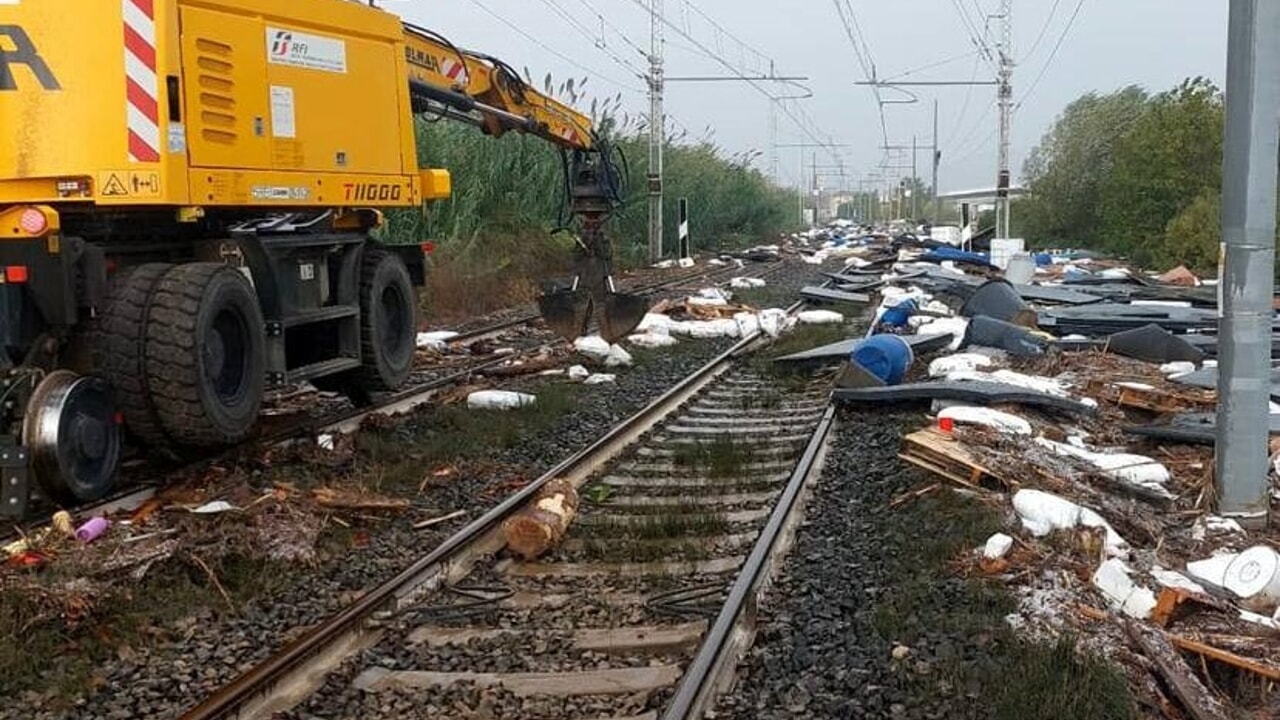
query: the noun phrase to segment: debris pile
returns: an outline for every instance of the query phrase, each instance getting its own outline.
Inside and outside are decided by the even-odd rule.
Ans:
[[[1004,511],[1008,524],[967,559],[972,571],[1007,583],[1024,603],[1007,621],[1032,637],[1078,634],[1089,648],[1124,664],[1143,699],[1160,708],[1178,702],[1195,717],[1224,717],[1218,698],[1275,713],[1276,699],[1249,693],[1280,678],[1280,534],[1217,516],[1213,452],[1216,400],[1217,300],[1213,284],[1181,267],[1157,277],[1098,257],[1063,254],[1026,255],[1027,281],[991,263],[991,256],[903,235],[895,239],[837,234],[828,240],[849,258],[844,269],[830,275],[835,293],[874,296],[875,315],[867,336],[782,358],[780,363],[835,359],[843,364],[836,401],[869,406],[910,403],[928,407],[928,427],[904,437],[899,457],[936,475],[930,485],[895,500],[896,506],[944,486],[979,495]],[[1273,406],[1273,435],[1280,434],[1280,407]],[[1273,443],[1272,453],[1280,473],[1280,443]],[[1270,391],[1280,398],[1280,381]]]

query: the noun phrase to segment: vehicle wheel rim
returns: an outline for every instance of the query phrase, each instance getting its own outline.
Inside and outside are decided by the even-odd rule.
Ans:
[[[206,372],[212,386],[219,399],[228,405],[239,401],[244,394],[248,370],[249,331],[244,319],[237,313],[230,310],[222,310],[215,318],[212,330],[206,343]]]

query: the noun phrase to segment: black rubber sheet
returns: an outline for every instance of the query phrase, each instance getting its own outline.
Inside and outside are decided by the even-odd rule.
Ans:
[[[934,400],[951,400],[981,405],[1016,404],[1039,407],[1081,415],[1090,415],[1095,412],[1094,408],[1077,401],[1003,383],[982,381],[940,382],[912,383],[893,386],[835,390],[832,395],[836,401],[854,404],[879,404],[921,402],[930,402]]]
[[[773,362],[800,362],[835,359],[847,359],[856,345],[865,338],[854,338],[777,358]],[[913,352],[917,357],[931,352],[935,352],[948,346],[954,337],[950,332],[939,334],[915,335],[905,335],[901,336],[912,348]]]
[[[825,288],[817,286],[805,286],[800,293],[805,299],[827,302],[839,302],[859,304],[868,304],[871,300],[869,295]]]
[[[1211,445],[1216,444],[1216,416],[1211,413],[1188,413],[1174,416],[1170,423],[1162,425],[1150,425],[1126,427],[1125,432],[1134,435],[1153,438],[1159,440],[1192,444]],[[1270,415],[1269,433],[1273,435],[1280,434],[1280,416]]]

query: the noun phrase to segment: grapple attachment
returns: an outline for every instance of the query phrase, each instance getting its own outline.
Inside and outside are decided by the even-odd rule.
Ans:
[[[611,250],[603,231],[603,225],[614,206],[617,193],[613,186],[616,181],[601,160],[601,153],[575,153],[572,192],[573,213],[581,221],[581,232],[578,241],[575,278],[571,288],[554,290],[539,298],[540,313],[551,330],[572,340],[587,333],[593,318],[602,338],[611,344],[627,335],[639,325],[648,309],[648,301],[640,295],[617,292],[611,276]]]

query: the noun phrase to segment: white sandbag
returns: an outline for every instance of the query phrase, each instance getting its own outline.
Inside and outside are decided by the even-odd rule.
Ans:
[[[608,357],[610,350],[610,344],[598,335],[591,335],[589,336],[583,336],[575,339],[573,344],[576,350],[581,353],[596,358],[603,359]]]
[[[660,269],[665,269],[673,267],[676,265],[676,261],[672,259],[668,259],[657,262],[652,266]]]
[[[755,313],[745,312],[735,314],[734,319],[738,326],[738,337],[747,337],[761,331],[761,326],[759,318]]]
[[[1149,457],[1127,453],[1099,453],[1085,448],[1057,442],[1042,438],[1036,438],[1035,443],[1049,449],[1062,456],[1073,457],[1089,463],[1100,469],[1107,476],[1135,486],[1141,487],[1169,498],[1175,497],[1165,487],[1171,476],[1167,468],[1162,464]]]
[[[1128,552],[1128,544],[1103,518],[1094,511],[1047,492],[1031,489],[1021,489],[1014,494],[1012,502],[1024,528],[1037,537],[1048,535],[1055,530],[1072,529],[1079,526],[1104,529],[1106,533],[1105,547],[1109,556],[1122,556]]]
[[[938,413],[938,419],[948,418],[957,423],[984,426],[1000,432],[1028,436],[1032,434],[1032,427],[1028,421],[1012,414],[984,407],[957,405],[946,408]]]
[[[654,348],[667,347],[677,344],[677,340],[666,333],[650,332],[644,333],[634,334],[627,337],[627,341],[638,347]]]
[[[1197,366],[1192,362],[1186,361],[1177,361],[1163,364],[1159,368],[1162,374],[1171,378],[1194,372]]]
[[[613,367],[630,366],[633,362],[633,357],[624,349],[620,345],[614,344],[610,349],[606,357],[604,363],[606,367]]]
[[[583,384],[588,385],[592,385],[616,382],[617,375],[613,374],[608,374],[599,373],[595,374],[592,374],[583,381]]]
[[[671,335],[681,335],[696,338],[738,337],[738,324],[732,319],[720,319],[705,321],[687,321],[673,324],[669,327]]]
[[[425,348],[439,350],[443,350],[447,348],[448,341],[460,334],[453,331],[434,331],[432,332],[419,332],[416,336],[416,346],[419,348]]]
[[[718,258],[713,258],[708,260],[708,264],[714,266],[722,266],[727,264],[725,261]]]
[[[937,318],[916,328],[916,332],[921,335],[935,335],[951,333],[952,339],[946,349],[952,352],[956,351],[963,341],[967,329],[968,319],[961,317],[950,317],[948,318]]]
[[[588,369],[581,365],[575,365],[568,368],[567,373],[570,380],[577,381],[582,381],[589,377],[591,373]]]
[[[678,265],[682,268],[691,268],[695,266],[695,262],[693,258],[682,258],[678,261]]]
[[[1119,610],[1132,617],[1139,619],[1146,619],[1150,616],[1157,603],[1154,593],[1149,589],[1138,585],[1130,578],[1127,566],[1120,559],[1112,558],[1102,563],[1093,574],[1092,582],[1107,598],[1112,607]]]
[[[474,409],[512,409],[536,403],[536,396],[512,391],[492,390],[484,390],[471,393],[467,398],[468,407]]]
[[[951,373],[959,371],[971,371],[988,367],[992,364],[991,358],[985,355],[974,353],[958,353],[951,355],[937,358],[930,362],[928,369],[928,375],[932,378],[944,377]]]
[[[667,333],[669,328],[675,321],[665,314],[655,313],[646,313],[636,328],[636,333]]]
[[[764,287],[766,284],[765,280],[760,278],[739,277],[735,277],[730,280],[730,287],[736,289],[743,289]]]
[[[700,289],[695,297],[690,299],[691,301],[695,299],[714,301],[707,304],[727,304],[731,295],[718,288],[713,287]]]
[[[772,338],[776,338],[788,330],[796,321],[785,310],[778,308],[769,308],[761,311],[758,316],[758,321],[763,332]]]
[[[803,324],[839,324],[844,322],[844,316],[838,312],[827,310],[808,310],[800,312],[797,316],[798,321]]]
[[[1012,537],[1003,533],[995,533],[986,541],[983,551],[983,557],[989,559],[998,559],[1004,557],[1012,547],[1014,540]]]
[[[822,265],[828,258],[829,253],[825,250],[820,250],[811,255],[801,255],[801,258],[804,263],[814,265]]]

